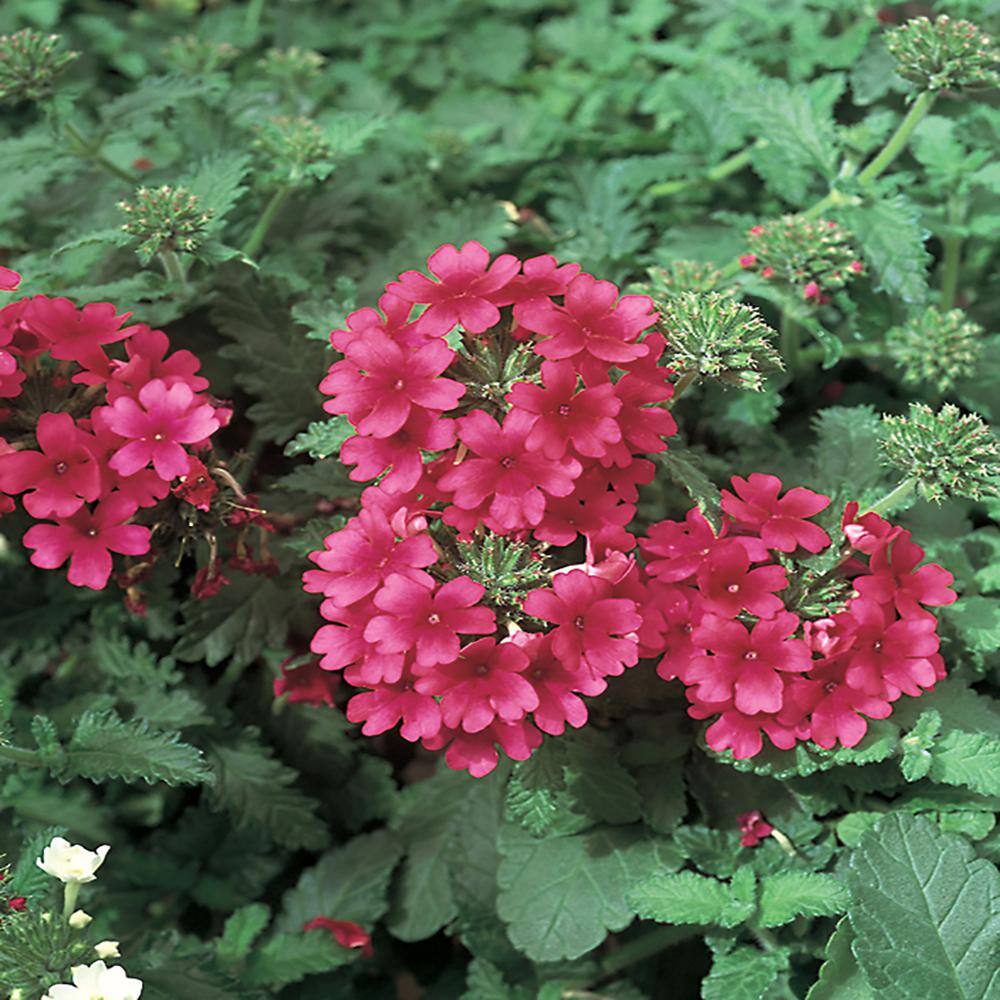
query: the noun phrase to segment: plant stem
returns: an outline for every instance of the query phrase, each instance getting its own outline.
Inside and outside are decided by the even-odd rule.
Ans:
[[[799,326],[789,314],[783,310],[781,314],[779,326],[780,342],[780,351],[786,365],[786,369],[789,375],[793,376],[799,365],[800,357],[800,341]]]
[[[730,156],[700,176],[689,178],[666,181],[653,185],[646,192],[653,197],[659,197],[672,195],[704,183],[713,183],[723,179],[739,171],[749,164],[754,147],[762,143],[758,142]]]
[[[900,504],[900,502],[908,499],[916,486],[916,479],[911,477],[902,481],[892,490],[869,508],[866,512],[880,514]]]
[[[38,755],[35,751],[21,748],[5,744],[0,745],[0,760],[4,760],[20,766],[41,766],[41,762],[38,757]]]
[[[863,186],[879,177],[905,148],[914,130],[929,112],[937,94],[932,91],[924,91],[917,98],[893,135],[881,151],[858,175],[858,180]]]
[[[177,286],[184,295],[188,292],[188,285],[184,267],[175,251],[168,249],[160,250],[158,255],[163,266],[166,275],[171,284]]]
[[[953,231],[942,237],[943,254],[939,308],[943,313],[954,307],[958,288],[964,238]],[[949,202],[948,211],[948,226],[957,228],[962,221],[963,214],[956,199],[952,198]]]
[[[119,166],[100,152],[99,146],[92,141],[87,139],[79,129],[70,122],[64,122],[64,131],[76,148],[72,151],[77,155],[94,162],[110,173],[132,185],[136,184],[136,179],[130,172]]]
[[[696,926],[674,925],[667,925],[656,928],[629,941],[601,961],[601,979],[609,977],[633,964],[655,955],[666,948],[698,933],[703,929]]]
[[[80,883],[75,881],[69,881],[64,884],[64,894],[63,917],[64,922],[68,922],[69,918],[75,910],[80,888]]]
[[[285,185],[274,192],[264,209],[242,249],[242,253],[247,257],[253,258],[259,250],[274,219],[292,190],[291,186]]]
[[[671,408],[676,402],[696,380],[698,376],[698,371],[693,369],[683,373],[674,385],[674,392],[668,404]]]

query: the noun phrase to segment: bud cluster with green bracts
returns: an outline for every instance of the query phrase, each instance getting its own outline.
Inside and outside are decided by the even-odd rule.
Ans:
[[[959,381],[973,375],[984,350],[984,330],[980,325],[969,319],[961,309],[954,309],[943,313],[933,307],[928,308],[903,324],[889,330],[886,336],[886,348],[889,355],[901,370],[904,383],[928,385],[942,393],[949,392]]]
[[[251,146],[261,162],[260,177],[272,186],[307,186],[326,177],[333,170],[331,146],[319,124],[306,116],[276,116],[263,121],[255,128],[256,136]]]
[[[60,50],[61,40],[58,35],[46,35],[26,29],[12,34],[0,36],[0,101],[16,101],[21,100],[36,101],[48,95],[58,74],[79,57],[77,52]]]
[[[933,91],[997,87],[1000,82],[1000,51],[987,33],[967,20],[956,20],[941,14],[933,21],[926,17],[912,18],[889,33],[886,39],[886,47],[895,59],[897,73],[924,90]]]
[[[135,193],[131,201],[121,201],[118,206],[128,219],[120,228],[138,241],[136,253],[145,264],[159,253],[165,251],[194,253],[202,243],[212,214],[200,206],[199,199],[186,188],[163,185],[156,188],[140,187]]]
[[[652,267],[647,270],[648,280],[635,285],[635,291],[648,295],[658,302],[664,302],[675,296],[688,292],[715,292],[727,296],[736,296],[737,289],[724,287],[725,277],[721,269],[710,264],[688,260],[676,260],[664,266]]]

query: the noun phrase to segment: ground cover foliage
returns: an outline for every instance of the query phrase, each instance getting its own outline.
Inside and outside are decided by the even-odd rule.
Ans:
[[[152,999],[292,998],[846,1000],[1000,997],[1000,831],[1000,676],[1000,501],[997,489],[997,202],[995,8],[984,0],[918,4],[520,0],[412,2],[6,0],[0,14],[0,468],[0,989],[23,1000],[141,996]],[[620,289],[611,354],[567,347],[573,270],[539,293],[486,291],[475,311],[387,325],[441,377],[399,420],[345,398],[376,304],[396,277],[473,242],[523,261],[550,255]],[[462,572],[465,602],[491,609],[457,630],[487,658],[497,622],[528,635],[506,669],[519,676],[540,647],[591,672],[510,703],[456,699],[445,656],[394,645],[399,618],[430,565],[434,587]],[[580,375],[601,422],[517,440],[566,479],[531,481],[544,512],[499,478],[478,494],[463,472],[488,451],[471,443]],[[399,547],[423,535],[436,554],[347,601],[340,569],[309,556],[357,538],[359,511]],[[608,616],[597,659],[568,651],[569,580]],[[749,684],[720,638],[781,620],[787,631],[739,650],[753,660],[779,641],[787,659]],[[412,469],[370,492],[402,421],[427,419]],[[397,730],[373,720],[372,699],[410,680],[426,704]],[[350,613],[383,622],[362,665],[341,655]],[[552,514],[577,482],[607,504],[585,530],[583,512]],[[758,581],[755,600],[719,614],[748,573]],[[435,298],[405,273],[396,288],[420,308]],[[102,853],[65,860],[55,836]],[[683,629],[695,634],[699,656],[678,653]],[[424,472],[445,451],[449,473]]]

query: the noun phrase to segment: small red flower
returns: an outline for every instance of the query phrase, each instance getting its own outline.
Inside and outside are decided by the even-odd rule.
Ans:
[[[0,291],[12,291],[16,289],[20,283],[21,279],[21,275],[17,272],[4,266],[0,266]]]
[[[700,565],[697,574],[699,588],[703,595],[706,608],[713,613],[733,618],[743,609],[761,618],[768,618],[783,609],[783,601],[773,592],[787,588],[788,582],[785,569],[777,565],[767,565],[751,569],[747,549],[738,541],[734,539],[718,543]]]
[[[318,930],[327,931],[340,946],[349,949],[361,948],[363,958],[371,958],[375,954],[371,942],[371,936],[358,924],[350,921],[333,919],[324,917],[316,917],[303,925],[303,931]]]
[[[205,466],[197,457],[189,455],[187,470],[180,478],[179,482],[171,489],[174,495],[198,509],[207,512],[210,508],[212,498],[218,491],[218,487]]]
[[[737,823],[741,833],[740,844],[745,847],[755,847],[765,838],[771,835],[773,831],[773,826],[765,821],[760,811],[755,810],[737,816]]]
[[[280,664],[281,676],[274,679],[273,690],[276,699],[286,695],[289,702],[315,705],[325,704],[331,708],[334,704],[334,694],[341,681],[340,675],[321,668],[316,660],[312,659],[289,670],[290,659]]]
[[[8,907],[11,912],[24,912],[27,908],[27,901],[26,897],[20,896],[13,897],[8,900]]]
[[[731,481],[737,495],[722,489],[722,509],[733,518],[738,528],[758,532],[766,546],[784,552],[793,552],[798,545],[816,554],[830,543],[829,536],[818,526],[806,519],[824,510],[830,504],[830,498],[801,487],[794,487],[778,498],[783,484],[777,476],[754,473],[746,479],[736,476]]]

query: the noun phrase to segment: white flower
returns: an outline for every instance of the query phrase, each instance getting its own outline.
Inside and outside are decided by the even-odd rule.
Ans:
[[[89,883],[96,879],[96,872],[104,861],[110,849],[110,845],[102,845],[92,852],[79,845],[73,845],[61,837],[55,837],[45,849],[41,858],[36,860],[36,864],[41,870],[65,883]]]
[[[122,967],[118,966],[108,968],[103,961],[98,961],[88,966],[76,966],[71,969],[73,985],[62,984],[51,987],[41,1000],[138,1000],[144,986],[140,980],[128,977]]]
[[[99,959],[116,958],[120,958],[119,942],[112,940],[106,940],[100,942],[93,947]]]
[[[78,909],[71,914],[68,920],[69,926],[75,929],[82,929],[86,927],[91,923],[93,918],[82,909]]]

